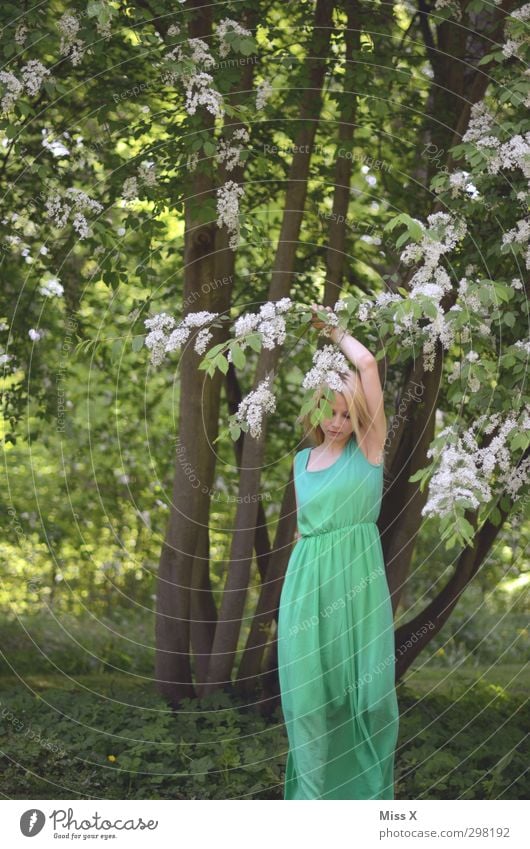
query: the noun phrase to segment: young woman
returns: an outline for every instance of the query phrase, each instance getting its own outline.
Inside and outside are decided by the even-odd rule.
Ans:
[[[343,377],[343,391],[335,393],[332,416],[315,428],[307,427],[315,447],[297,451],[294,460],[294,479],[297,507],[297,541],[291,554],[281,594],[278,623],[278,658],[282,708],[289,742],[283,799],[394,799],[394,757],[399,721],[395,686],[393,617],[377,520],[380,511],[383,480],[383,451],[386,435],[383,395],[375,357],[357,340],[339,328],[332,328],[329,335],[355,367]],[[325,325],[313,314],[313,326],[320,329]]]

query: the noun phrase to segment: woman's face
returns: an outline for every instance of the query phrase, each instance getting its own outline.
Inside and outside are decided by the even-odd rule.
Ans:
[[[321,425],[327,440],[339,442],[346,441],[351,435],[353,431],[353,426],[344,396],[340,393],[335,393],[334,400],[332,407],[333,412],[331,417],[322,420]]]

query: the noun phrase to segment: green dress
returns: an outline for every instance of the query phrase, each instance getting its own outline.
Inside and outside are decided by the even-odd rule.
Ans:
[[[298,528],[301,535],[291,553],[281,593],[278,620],[278,662],[282,709],[289,742],[283,799],[394,799],[394,757],[399,720],[395,683],[395,651],[393,617],[377,520],[381,505],[384,466],[369,463],[352,435],[334,464],[322,470],[306,471],[311,448],[301,450],[294,457],[294,481],[298,504]]]

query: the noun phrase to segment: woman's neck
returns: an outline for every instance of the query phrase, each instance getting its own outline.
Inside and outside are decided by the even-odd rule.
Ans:
[[[339,454],[345,447],[350,437],[351,436],[347,436],[339,439],[338,437],[332,438],[325,437],[323,442],[320,446],[322,453],[333,454]]]

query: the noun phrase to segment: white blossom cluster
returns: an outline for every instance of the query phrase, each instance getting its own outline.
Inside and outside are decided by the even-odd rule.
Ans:
[[[199,155],[197,151],[193,151],[188,157],[187,162],[188,171],[192,172],[196,169],[199,159]]]
[[[452,371],[447,378],[448,383],[452,383],[456,380],[460,378],[465,361],[466,360],[471,363],[479,361],[479,354],[475,351],[471,350],[466,355],[463,361],[458,361],[453,364]],[[480,388],[481,384],[477,375],[471,370],[468,372],[466,388],[473,392],[477,392]]]
[[[239,199],[244,193],[243,188],[236,181],[229,180],[217,190],[217,227],[225,226],[230,234],[229,247],[235,251],[239,243],[240,230],[239,219]]]
[[[23,90],[23,84],[12,73],[4,71],[0,71],[0,82],[5,86],[1,103],[3,113],[7,113],[18,99]]]
[[[207,69],[215,66],[215,60],[210,51],[207,43],[203,40],[199,38],[189,38],[185,45],[178,45],[167,54],[165,58],[180,62],[189,59],[196,65]]]
[[[219,139],[216,154],[216,160],[219,164],[223,163],[227,171],[232,171],[234,167],[240,165],[240,154],[244,148],[244,144],[249,142],[249,133],[243,126],[235,130],[230,140],[227,140],[223,138]]]
[[[454,335],[451,322],[447,320],[441,307],[441,299],[451,288],[451,280],[444,268],[439,264],[442,256],[452,250],[467,232],[466,222],[462,219],[456,219],[447,213],[440,212],[427,216],[428,226],[425,230],[420,242],[409,244],[401,254],[401,260],[407,264],[424,261],[409,282],[410,290],[409,301],[427,296],[436,307],[436,315],[429,324],[421,328],[424,335],[423,352],[425,370],[431,370],[434,366],[435,345],[438,339],[445,348],[452,343]],[[409,333],[418,328],[411,313],[398,320],[396,312],[394,318],[396,333]],[[359,319],[364,320],[359,308]],[[367,312],[370,305],[365,306]]]
[[[224,107],[222,95],[213,86],[213,78],[210,74],[203,72],[199,72],[186,78],[186,103],[185,108],[189,115],[193,115],[199,106],[203,106],[208,111],[215,116],[222,116],[224,113]]]
[[[213,77],[206,71],[215,65],[215,60],[211,53],[207,44],[200,38],[191,38],[183,45],[179,45],[171,50],[166,56],[167,59],[180,62],[186,60],[191,60],[195,66],[195,72],[181,75],[186,91],[186,110],[189,115],[194,115],[198,107],[202,106],[215,116],[221,116],[225,113],[222,95],[213,86]]]
[[[457,0],[435,0],[434,8],[440,10],[444,8],[449,8],[454,16],[455,20],[460,21],[462,18],[462,9],[460,5]]]
[[[60,51],[61,55],[69,57],[74,66],[78,65],[82,60],[85,50],[85,43],[80,39],[76,37],[80,26],[79,21],[75,15],[71,13],[66,13],[58,20],[58,27],[61,34]]]
[[[527,339],[518,340],[514,343],[514,347],[519,348],[526,353],[527,356],[530,356],[530,337],[525,338]]]
[[[420,243],[414,243],[406,247],[400,258],[406,264],[423,259],[423,265],[413,276],[410,282],[411,294],[427,294],[431,296],[441,298],[447,290],[447,285],[450,281],[445,271],[436,277],[436,272],[439,266],[441,256],[455,248],[465,235],[467,231],[466,222],[462,219],[456,219],[447,213],[440,212],[427,216],[428,227],[425,231]],[[435,278],[434,286],[429,284]]]
[[[481,416],[462,435],[458,434],[456,424],[444,429],[437,439],[439,446],[428,449],[427,456],[441,461],[429,484],[429,498],[422,511],[422,515],[440,517],[453,515],[456,506],[474,509],[491,501],[494,475],[501,490],[505,487],[513,498],[521,486],[528,482],[528,463],[518,469],[513,467],[509,448],[506,443],[513,430],[530,429],[530,405],[526,405],[520,423],[509,413],[503,422],[500,413]],[[486,447],[480,448],[477,442],[477,435],[482,428],[487,435],[497,426],[498,432]]]
[[[527,269],[530,269],[530,217],[516,222],[516,227],[504,234],[502,238],[502,244],[504,245],[514,242],[527,245],[527,249],[525,255],[525,264]]]
[[[69,149],[58,139],[49,142],[48,136],[49,134],[47,128],[42,128],[41,132],[43,137],[41,142],[42,146],[51,152],[55,158],[60,158],[71,155]],[[64,132],[62,137],[69,138],[69,134]]]
[[[127,202],[136,199],[138,196],[138,184],[136,176],[130,176],[124,181],[121,195],[123,199]]]
[[[49,195],[45,203],[47,217],[52,218],[55,225],[60,228],[64,228],[70,216],[74,212],[72,223],[81,240],[90,234],[89,226],[85,216],[86,212],[98,213],[103,211],[103,206],[97,201],[90,198],[84,191],[70,186],[62,195],[56,190]]]
[[[2,345],[0,347],[0,366],[6,366],[9,362],[13,361],[13,356],[6,353],[5,354],[5,350]]]
[[[240,25],[238,22],[228,18],[224,18],[218,25],[216,31],[216,35],[219,41],[219,53],[222,58],[224,58],[230,53],[231,49],[230,41],[226,39],[227,34],[235,34],[243,36],[251,36],[252,33],[247,29]]]
[[[20,46],[24,46],[27,38],[28,30],[27,26],[23,23],[19,23],[17,26],[14,37],[15,42]]]
[[[495,120],[489,109],[482,100],[472,105],[468,127],[462,138],[462,142],[471,142],[479,149],[488,154],[487,172],[496,175],[500,169],[513,170],[519,167],[528,180],[530,176],[530,132],[523,135],[517,134],[505,142],[501,142],[494,132]]]
[[[158,366],[163,360],[166,353],[180,349],[190,335],[192,328],[201,327],[211,323],[219,314],[206,311],[201,311],[194,313],[188,313],[175,327],[175,319],[164,312],[144,321],[145,327],[150,330],[145,340],[145,345],[151,352],[151,363]],[[193,347],[197,353],[203,354],[212,335],[207,326],[198,333]],[[171,331],[168,337],[167,331]]]
[[[50,71],[38,60],[30,60],[21,70],[22,80],[27,91],[30,95],[34,95],[38,94],[45,78],[50,76]]]
[[[271,375],[261,381],[257,388],[249,393],[245,397],[240,403],[234,417],[237,422],[245,422],[248,424],[250,433],[252,437],[259,437],[262,431],[262,423],[264,415],[268,412],[274,412],[276,408],[276,400],[270,388]]]
[[[64,288],[57,278],[52,278],[42,283],[39,289],[41,294],[47,297],[61,297],[64,292]]]
[[[478,101],[471,106],[470,117],[466,131],[462,137],[462,142],[474,142],[478,148],[496,148],[500,142],[496,136],[491,134],[495,121],[493,115],[484,101]]]
[[[38,94],[45,78],[50,77],[50,72],[39,60],[31,60],[21,68],[21,81],[12,73],[5,71],[0,71],[0,81],[5,87],[1,103],[3,113],[8,112],[19,98],[25,89],[29,95],[34,95]]]
[[[348,362],[343,354],[332,345],[325,345],[314,353],[313,358],[313,367],[305,374],[302,384],[303,389],[317,388],[323,384],[327,384],[332,389],[338,391],[342,391],[343,385],[340,375],[348,372],[349,368]]]
[[[157,184],[155,164],[153,160],[143,160],[138,167],[138,178],[144,183],[149,186],[153,186]]]
[[[401,302],[403,299],[401,295],[397,293],[387,292],[382,292],[377,295],[374,302],[362,302],[358,307],[356,315],[359,321],[366,322],[376,310],[376,307],[382,308],[394,302]],[[403,317],[401,324],[396,323],[396,330],[404,329],[412,324],[411,320],[409,321],[407,317]],[[335,313],[337,310],[337,305],[335,305]],[[393,321],[396,321],[395,316]]]
[[[273,90],[271,85],[268,80],[264,80],[258,84],[256,91],[256,110],[262,110],[270,98],[272,94]]]
[[[462,170],[456,170],[449,175],[449,185],[451,189],[451,196],[455,198],[460,191],[465,191],[473,199],[478,199],[480,196],[477,189],[469,178],[470,176],[469,172]]]
[[[520,52],[525,43],[528,44],[528,33],[523,31],[519,34],[513,34],[513,37],[507,37],[502,49],[503,54],[505,58],[515,57],[524,60]],[[530,2],[513,11],[508,15],[505,25],[505,37],[510,24],[510,17],[519,21],[526,21],[530,19]]]
[[[32,341],[37,342],[44,336],[44,331],[39,330],[31,328],[28,332],[29,337]]]
[[[393,292],[382,292],[376,296],[375,303],[378,307],[382,307],[387,305],[401,300],[401,296],[397,293]]]
[[[488,306],[481,301],[477,293],[478,288],[481,284],[480,280],[470,289],[470,282],[467,276],[463,276],[458,282],[457,287],[458,299],[459,303],[452,306],[450,312],[458,311],[465,308],[469,313],[481,318],[482,322],[478,328],[479,334],[486,337],[491,335],[491,325],[490,310]],[[460,342],[465,344],[470,340],[470,328],[467,326],[460,329]],[[466,274],[473,275],[475,271],[474,267],[466,268]]]
[[[110,38],[112,34],[111,25],[111,20],[105,21],[96,20],[96,28],[99,34],[106,40]]]
[[[510,12],[510,17],[520,20],[525,21],[530,19],[530,3],[527,3],[519,9],[514,10]]]
[[[245,313],[237,319],[234,325],[234,336],[238,341],[243,351],[245,347],[245,337],[252,332],[257,332],[261,334],[263,347],[270,350],[284,343],[286,336],[286,327],[283,315],[291,309],[293,304],[290,298],[286,297],[276,302],[267,302],[260,307],[259,313]],[[229,351],[227,357],[231,362],[231,352]]]

